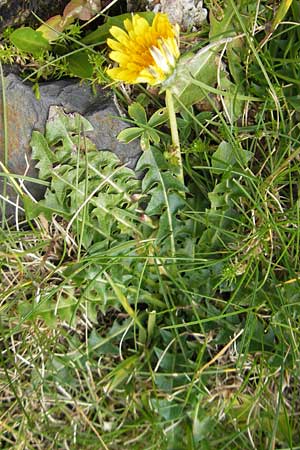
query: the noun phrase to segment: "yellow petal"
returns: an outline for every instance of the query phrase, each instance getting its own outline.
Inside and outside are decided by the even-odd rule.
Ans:
[[[116,26],[112,26],[110,29],[110,34],[116,39],[120,42],[123,43],[125,40],[125,43],[128,39],[128,34],[122,29]]]
[[[149,29],[150,27],[150,26],[147,20],[137,14],[133,16],[132,25],[133,28],[136,29]]]
[[[130,60],[130,56],[125,53],[117,51],[111,51],[109,55],[110,59],[111,59],[116,62],[122,65],[123,64],[127,64]]]
[[[113,68],[111,69],[107,69],[107,73],[110,77],[110,78],[121,81],[128,82],[132,83],[132,76],[130,72],[119,68]]]
[[[120,51],[124,51],[124,45],[113,39],[108,38],[107,41],[107,45],[113,50]]]
[[[127,32],[131,31],[133,28],[133,24],[131,20],[129,19],[125,19],[124,22],[124,26]]]
[[[172,25],[170,23],[166,14],[157,14],[154,19],[152,26],[153,28],[160,36],[165,37],[173,36],[174,34]]]
[[[166,42],[167,45],[172,54],[175,56],[175,59],[178,59],[180,55],[180,54],[176,39],[168,38]]]
[[[157,13],[151,26],[147,20],[137,14],[133,15],[131,19],[126,19],[124,22],[125,31],[115,26],[111,27],[110,32],[114,39],[108,38],[107,43],[112,50],[109,55],[112,60],[119,64],[120,66],[107,70],[108,75],[114,79],[130,83],[136,83],[145,82],[151,85],[159,84],[171,75],[179,55],[179,51],[177,43],[177,35],[178,29],[170,23],[166,14]]]

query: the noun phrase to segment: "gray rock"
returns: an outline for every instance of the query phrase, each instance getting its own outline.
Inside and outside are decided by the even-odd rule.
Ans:
[[[7,168],[11,174],[25,175],[29,177],[37,178],[38,174],[35,168],[36,161],[31,161],[31,149],[29,145],[33,129],[44,133],[46,120],[47,120],[50,106],[62,106],[66,113],[77,112],[84,116],[91,123],[94,128],[89,137],[96,145],[99,150],[107,149],[113,151],[125,163],[130,167],[134,167],[140,153],[140,147],[137,140],[128,145],[120,143],[117,139],[118,133],[127,126],[118,116],[118,112],[108,91],[98,87],[95,95],[88,85],[71,80],[63,80],[41,83],[39,87],[40,99],[37,99],[32,89],[32,85],[24,83],[20,78],[13,74],[10,74],[4,78],[5,82],[6,110],[8,127],[7,134],[8,162]],[[44,193],[43,186],[37,182],[26,182],[25,186],[36,199],[40,199]],[[8,186],[7,194],[8,200],[6,207],[6,216],[14,214],[15,208],[10,202],[14,203],[17,197],[12,187]],[[5,162],[4,141],[5,137],[3,120],[0,120],[0,161]],[[2,101],[2,87],[0,81],[0,118],[4,118],[4,113]],[[0,195],[3,196],[4,176],[1,176],[2,168],[0,167]],[[0,206],[4,200],[0,198]]]
[[[182,30],[186,30],[190,29],[195,30],[199,29],[206,20],[207,16],[207,9],[203,8],[203,0],[148,0],[149,8],[155,12],[159,11],[167,14],[170,20],[174,24],[178,24]]]

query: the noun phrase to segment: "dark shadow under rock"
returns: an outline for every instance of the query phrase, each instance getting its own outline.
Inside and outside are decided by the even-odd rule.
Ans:
[[[0,33],[7,27],[18,27],[24,25],[28,25],[35,26],[39,24],[39,21],[34,17],[33,13],[42,20],[46,20],[51,17],[58,14],[62,14],[65,6],[70,0],[21,0],[0,0]]]

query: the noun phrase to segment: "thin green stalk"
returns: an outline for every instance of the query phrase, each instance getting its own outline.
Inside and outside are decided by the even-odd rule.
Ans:
[[[178,131],[175,111],[173,99],[171,91],[168,88],[166,91],[166,95],[165,99],[169,117],[169,123],[170,125],[172,142],[177,161],[178,161],[179,171],[178,177],[180,181],[184,184],[184,180],[182,160],[181,156],[179,136]]]

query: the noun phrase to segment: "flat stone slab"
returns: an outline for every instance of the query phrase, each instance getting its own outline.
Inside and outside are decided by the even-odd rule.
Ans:
[[[25,175],[29,177],[38,178],[38,173],[34,166],[38,162],[31,160],[31,149],[29,144],[33,130],[44,132],[50,106],[61,106],[66,113],[78,112],[92,124],[94,131],[89,134],[89,138],[94,142],[99,150],[111,150],[129,167],[134,168],[141,151],[138,140],[127,145],[121,143],[116,139],[119,132],[127,126],[120,118],[110,92],[99,87],[96,88],[96,93],[86,84],[71,80],[63,80],[41,83],[39,87],[40,99],[37,99],[31,84],[24,83],[16,74],[9,74],[4,78],[5,88],[7,127],[7,156],[8,161],[7,168],[11,174]],[[0,81],[0,162],[5,163],[5,147],[4,112],[2,97],[2,87]],[[14,214],[15,208],[13,204],[16,199],[15,191],[8,186],[6,197],[8,201],[6,205],[6,216],[8,217]],[[36,199],[40,199],[44,193],[43,186],[33,182],[25,182],[26,187]],[[3,168],[0,167],[0,194],[3,198]],[[4,199],[0,197],[0,206]]]

